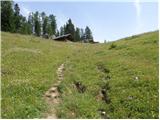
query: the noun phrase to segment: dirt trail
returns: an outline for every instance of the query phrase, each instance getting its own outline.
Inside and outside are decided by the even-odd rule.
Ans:
[[[58,89],[59,84],[60,84],[63,79],[64,64],[61,64],[57,70],[57,74],[58,78],[57,82],[52,85],[54,86],[50,88],[45,94],[45,99],[48,104],[50,108],[50,109],[45,118],[48,119],[57,119],[56,113],[55,106],[59,104],[60,100],[59,96],[60,98],[60,95]]]

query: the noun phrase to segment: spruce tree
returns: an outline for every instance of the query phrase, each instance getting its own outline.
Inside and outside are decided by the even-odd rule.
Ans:
[[[50,25],[51,29],[51,35],[53,35],[54,34],[55,36],[57,27],[55,16],[54,15],[50,15],[49,18]]]
[[[47,30],[48,36],[54,35],[52,34],[53,32],[52,31],[51,24],[48,24],[47,26]]]
[[[85,38],[86,42],[93,42],[93,38],[92,33],[89,27],[87,26],[86,25],[85,32]]]
[[[80,29],[78,28],[76,28],[74,40],[76,41],[80,41],[81,40],[80,35]]]
[[[72,19],[69,19],[66,25],[65,32],[67,34],[71,34],[72,36],[73,37],[74,37],[75,31],[74,26],[71,20]]]
[[[46,18],[46,16],[45,12],[42,12],[41,14],[42,22],[41,20],[42,30],[42,31],[43,36],[46,32],[46,25],[44,23],[46,22],[44,22]]]
[[[44,19],[43,26],[43,34],[44,36],[47,32],[48,23],[48,19],[47,15]]]
[[[14,5],[14,20],[15,28],[15,32],[20,32],[21,23],[19,22],[21,22],[21,18],[22,18],[20,15],[20,9],[17,3]],[[22,21],[23,21],[23,20],[22,19]]]
[[[14,32],[15,31],[14,18],[14,12],[12,8],[13,2],[11,1],[1,1],[1,24],[2,22],[1,26],[1,30],[4,31]]]
[[[28,34],[28,24],[25,17],[21,16],[20,15],[21,21],[21,25],[19,29],[19,32],[22,34]]]
[[[34,15],[34,19],[35,23],[34,21],[35,25],[35,34],[38,36],[40,36],[41,32],[40,25],[39,14],[38,10]]]

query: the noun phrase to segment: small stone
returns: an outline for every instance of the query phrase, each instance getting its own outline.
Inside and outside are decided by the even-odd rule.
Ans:
[[[136,75],[135,80],[139,80],[139,79]]]
[[[54,99],[57,98],[58,95],[57,94],[53,94],[50,96]]]
[[[102,115],[105,115],[107,113],[104,111],[102,111]]]
[[[131,100],[133,99],[133,96],[128,96],[128,99]]]
[[[57,88],[52,88],[48,91],[51,93],[55,93],[57,90]]]

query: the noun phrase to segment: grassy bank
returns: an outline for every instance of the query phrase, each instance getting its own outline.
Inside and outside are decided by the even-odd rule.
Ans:
[[[2,118],[29,118],[40,117],[41,113],[46,110],[46,106],[44,102],[42,97],[45,92],[52,84],[57,78],[56,74],[56,70],[59,65],[64,61],[67,55],[71,53],[70,49],[67,45],[63,43],[59,44],[55,43],[52,41],[42,39],[31,36],[25,36],[17,34],[2,33]],[[62,48],[63,45],[63,50]]]
[[[32,36],[27,36],[16,34],[4,33],[2,31],[2,106],[2,118],[38,118],[43,117],[43,113],[47,112],[47,106],[42,98],[46,90],[52,86],[52,83],[57,80],[56,70],[60,64],[65,63],[64,79],[59,87],[61,94],[62,103],[57,108],[58,113],[57,114],[59,118],[158,118],[159,109],[158,104],[158,32],[153,32],[127,38],[115,42],[104,44],[92,44],[72,43],[56,42]],[[82,92],[74,84],[78,82],[86,89]],[[102,99],[101,90],[105,89],[107,100]],[[102,111],[106,113],[102,115]]]

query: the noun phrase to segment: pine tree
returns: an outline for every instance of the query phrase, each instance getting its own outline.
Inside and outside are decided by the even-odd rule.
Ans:
[[[15,31],[14,18],[14,12],[12,8],[13,2],[11,1],[1,1],[1,24],[2,22],[1,26],[1,30],[4,31],[14,32]]]
[[[86,42],[93,42],[93,38],[92,33],[89,27],[87,26],[86,25],[85,32],[85,38]]]
[[[76,41],[80,41],[81,40],[80,35],[80,29],[78,28],[76,28],[74,40]]]
[[[51,35],[55,34],[53,35],[55,35],[57,27],[56,20],[54,15],[50,15],[49,18],[49,20],[51,28]]]
[[[19,31],[21,26],[20,20],[21,22],[20,9],[17,3],[14,5],[14,20],[15,28],[15,32],[21,32]]]
[[[75,31],[74,26],[71,20],[72,19],[69,19],[67,25],[66,23],[65,33],[67,34],[71,34],[72,36],[73,37],[74,37]]]
[[[48,24],[47,26],[47,30],[48,36],[54,35],[52,34],[52,32],[53,34],[51,24]]]
[[[45,13],[46,12],[42,12],[41,15],[41,20],[42,18],[41,23],[42,31],[42,35],[45,35],[46,31],[47,31],[46,28],[48,20],[48,18],[46,21],[46,17],[47,17]]]
[[[81,40],[88,42],[93,42],[93,38],[92,33],[89,27],[87,26],[86,25],[85,32],[83,29],[79,29],[77,26],[75,30],[74,24],[73,24],[71,19],[69,19],[65,25],[61,27],[60,26],[60,31],[57,30],[57,26],[55,16],[51,14],[48,18],[44,12],[43,11],[40,15],[38,11],[35,13],[30,13],[28,17],[28,21],[27,22],[26,18],[21,15],[20,14],[20,9],[17,3],[14,6],[14,11],[13,8],[13,2],[11,1],[1,1],[1,22],[3,23],[1,26],[2,31],[17,32],[19,32],[23,34],[30,34],[34,33],[35,35],[39,36],[43,34],[44,35],[48,34],[49,36],[53,35],[57,36],[67,34],[71,34],[73,38],[73,41],[83,41]],[[42,34],[41,32],[42,30]]]
[[[34,15],[34,19],[35,23],[34,21],[35,25],[35,34],[38,36],[40,36],[41,32],[40,25],[39,15],[38,10]]]
[[[20,20],[21,24],[21,27],[20,25],[19,32],[22,34],[28,34],[28,24],[25,17],[21,16],[20,15],[21,22]]]
[[[28,35],[32,34],[32,26],[29,22],[25,23],[27,24],[27,34],[30,34]]]
[[[27,21],[25,17],[21,16],[21,22],[20,33],[25,34],[31,34],[32,33],[32,29],[31,24]]]
[[[48,21],[48,17],[47,16],[44,18],[43,27],[43,34],[44,36],[47,32]]]

